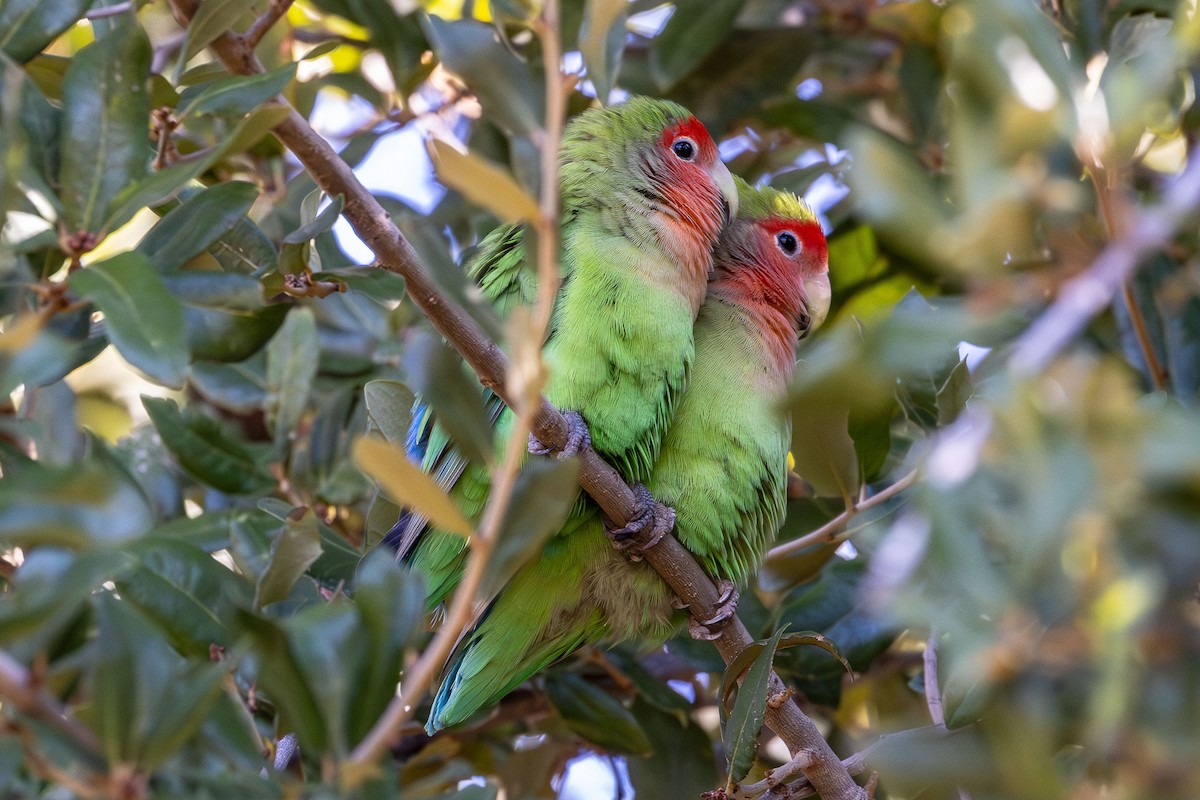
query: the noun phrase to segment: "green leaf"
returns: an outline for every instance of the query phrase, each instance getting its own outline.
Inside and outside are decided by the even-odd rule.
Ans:
[[[151,769],[162,763],[196,732],[221,691],[224,668],[217,664],[187,662],[172,650],[161,637],[158,630],[129,603],[122,602],[109,592],[96,595],[95,606],[98,630],[95,655],[91,672],[96,732],[109,763],[128,763]]]
[[[574,673],[556,672],[547,677],[546,689],[548,698],[570,729],[586,740],[613,752],[637,755],[647,755],[654,749],[632,713],[608,693]]]
[[[417,466],[408,460],[403,450],[371,439],[361,438],[354,444],[353,455],[356,465],[366,474],[380,483],[382,489],[403,505],[410,507],[431,520],[436,527],[467,537],[473,535],[473,527],[460,512],[454,502],[434,480]]]
[[[0,538],[6,545],[23,547],[56,546],[73,548],[110,547],[143,535],[153,525],[153,514],[141,490],[120,464],[103,454],[97,453],[80,462],[60,467],[50,467],[31,461],[5,467],[4,481],[0,481]]]
[[[500,527],[497,540],[488,560],[481,588],[482,593],[487,596],[500,589],[520,567],[540,553],[546,541],[561,529],[579,494],[579,459],[532,459],[526,463],[517,478],[507,513]]]
[[[293,653],[288,632],[280,623],[242,611],[235,620],[240,633],[250,640],[252,655],[257,668],[258,679],[272,701],[279,715],[278,726],[280,730],[296,732],[303,748],[312,747],[318,751],[324,745],[326,729],[312,689],[301,670],[298,660],[303,654]],[[288,622],[296,621],[297,617],[291,617]]]
[[[971,395],[973,386],[967,363],[964,359],[958,363],[953,369],[943,385],[938,390],[936,397],[936,403],[938,415],[938,426],[943,427],[952,423],[965,406],[968,399]]]
[[[278,254],[275,246],[258,225],[247,217],[242,217],[232,229],[207,249],[227,272],[246,273],[256,273],[275,263]]]
[[[625,758],[630,780],[637,797],[660,798],[696,798],[713,789],[718,779],[713,756],[713,744],[705,730],[686,717],[682,719],[664,711],[639,698],[633,703],[632,712],[651,743],[654,752],[647,756],[632,756]]]
[[[257,366],[245,363],[227,364],[200,362],[193,364],[190,383],[205,399],[218,407],[241,414],[248,414],[259,411],[265,403],[266,393],[265,379],[260,361]]]
[[[40,547],[26,551],[24,563],[8,578],[9,592],[0,607],[0,639],[9,655],[22,663],[31,663],[39,657],[47,657],[52,661],[84,644],[90,620],[89,600],[105,581],[118,579],[129,565],[129,559],[125,554],[106,548],[79,554],[51,547]]]
[[[103,229],[111,231],[123,226],[142,208],[160,204],[210,167],[215,158],[211,154],[208,158],[178,163],[154,172],[123,187],[111,200]]]
[[[51,104],[25,72],[17,65],[0,57],[0,75],[8,89],[0,106],[0,122],[3,132],[0,136],[0,146],[8,152],[7,165],[0,169],[0,183],[17,185],[27,198],[39,197],[41,202],[52,207],[53,213],[62,214],[62,205],[54,187],[58,182],[60,158],[59,143],[62,113],[60,108]],[[20,238],[11,229],[4,238],[11,244]],[[38,224],[49,225],[40,213],[34,216]],[[16,219],[11,208],[9,226]],[[5,168],[9,176],[4,177]]]
[[[94,0],[57,0],[53,3],[42,0],[6,0],[0,7],[0,50],[15,61],[24,62],[34,57],[83,16]]]
[[[110,200],[145,173],[149,156],[148,135],[150,101],[147,85],[151,55],[149,43],[140,25],[131,16],[106,36],[84,48],[72,58],[63,83],[63,108],[61,187],[66,227],[69,233],[81,231],[98,234],[109,217]]]
[[[751,668],[767,643],[756,642],[749,645],[736,655],[727,668],[718,696],[722,711],[728,709],[728,702],[738,680]],[[779,639],[775,648],[777,652],[791,647],[806,646],[818,647],[838,659],[848,673],[852,673],[853,669],[837,647],[830,639],[814,631],[806,631],[787,634]]]
[[[384,548],[377,548],[363,559],[354,580],[353,598],[370,645],[370,655],[363,664],[363,672],[356,684],[356,708],[349,720],[351,741],[360,741],[395,694],[397,678],[402,668],[404,649],[423,628],[425,613],[425,592],[420,579],[396,562],[391,552]]]
[[[187,62],[225,31],[231,28],[247,10],[247,4],[238,0],[204,0],[199,6],[187,26],[187,36],[182,58],[183,63]]]
[[[108,343],[100,336],[74,341],[47,327],[39,329],[40,323],[33,314],[12,321],[0,341],[0,393],[8,394],[23,383],[28,387],[40,387],[58,381],[77,367],[93,359]],[[31,333],[28,339],[26,333]]]
[[[804,403],[798,402],[793,405],[793,425],[791,447],[796,473],[811,484],[818,495],[842,498],[848,502],[856,496],[860,479],[857,454],[848,431],[849,409],[832,407],[814,402]]]
[[[198,255],[231,230],[242,219],[258,197],[258,188],[254,184],[238,181],[228,181],[202,190],[163,216],[143,238],[137,248],[160,273],[173,272]]]
[[[345,284],[350,290],[364,295],[378,302],[385,303],[405,297],[405,280],[398,275],[385,269],[372,266],[357,266],[319,271],[312,275],[315,280],[327,281],[332,280]]]
[[[165,287],[144,256],[138,253],[125,253],[74,272],[67,281],[72,290],[93,303],[104,313],[108,337],[124,358],[154,381],[167,386],[181,387],[187,372],[188,360],[181,306]]]
[[[503,169],[481,158],[460,152],[449,144],[438,139],[433,139],[430,146],[438,177],[443,184],[458,191],[473,202],[489,211],[505,222],[534,221],[539,215],[538,203]]]
[[[763,723],[774,655],[785,628],[780,628],[762,647],[755,657],[741,684],[734,706],[725,725],[724,738],[731,783],[740,782],[748,773],[753,763],[757,748],[758,735]]]
[[[407,383],[423,402],[433,409],[438,422],[471,460],[477,463],[485,463],[491,460],[493,433],[484,401],[482,389],[474,375],[468,376],[458,356],[436,336],[423,332],[417,332],[412,335],[405,353],[405,367]]]
[[[866,671],[875,658],[889,647],[899,633],[893,624],[882,621],[863,607],[859,588],[866,565],[862,559],[851,561],[835,559],[824,568],[816,581],[800,586],[785,595],[776,612],[779,623],[820,633],[836,645],[845,661],[856,671]],[[805,647],[791,649],[778,655],[775,666],[814,703],[837,706],[844,677],[844,664],[821,648]]]
[[[399,381],[375,380],[367,383],[364,388],[364,397],[371,429],[377,430],[389,444],[404,446],[411,422],[412,409],[415,398],[411,390]]]
[[[254,494],[274,487],[275,480],[238,438],[225,431],[214,419],[190,408],[181,412],[173,400],[143,396],[142,403],[164,444],[183,468],[195,478],[224,492],[232,494]]]
[[[212,157],[220,158],[244,152],[255,146],[278,125],[287,120],[292,112],[290,108],[272,105],[259,108],[251,113],[237,125],[229,135],[220,142]]]
[[[319,348],[315,318],[311,310],[302,307],[291,310],[283,325],[267,345],[266,372],[266,397],[265,410],[268,423],[272,426],[273,438],[277,448],[283,448],[290,439],[306,410],[318,364]]]
[[[283,240],[283,244],[302,244],[331,229],[336,222],[342,211],[344,204],[344,198],[340,195],[332,200],[323,210],[318,213],[313,214],[311,220],[304,223],[301,227],[285,236]],[[319,189],[309,195],[318,203],[322,194]]]
[[[188,346],[193,358],[224,362],[241,362],[259,351],[277,331],[286,317],[291,306],[285,302],[265,306],[257,311],[232,313],[222,309],[185,306],[184,311]]]
[[[184,541],[154,536],[141,541],[126,551],[137,559],[136,567],[115,580],[121,598],[134,604],[167,632],[175,649],[194,658],[208,659],[210,644],[228,647],[233,643],[227,625],[237,608],[248,604],[251,598],[248,584],[201,549]]]
[[[228,76],[184,90],[179,99],[177,116],[185,121],[188,116],[198,114],[213,114],[231,116],[243,116],[282,92],[284,88],[295,76],[297,64],[289,63],[277,69],[259,74],[244,76]]]
[[[446,69],[462,78],[494,121],[507,131],[529,135],[540,129],[544,113],[544,97],[543,90],[526,65],[502,43],[496,31],[491,25],[471,19],[462,19],[452,22],[430,15],[422,18],[422,26],[434,51]]]
[[[654,39],[650,54],[650,70],[656,85],[662,90],[667,90],[697,67],[712,50],[728,35],[743,4],[743,0],[676,0],[674,12],[659,36]]]
[[[267,567],[259,577],[255,590],[254,607],[258,608],[286,599],[295,583],[322,554],[322,549],[316,519],[311,509],[303,508],[289,517],[279,534],[272,543]]]
[[[629,3],[624,0],[587,0],[584,18],[579,34],[579,47],[590,79],[601,102],[606,104],[619,69],[626,37],[625,24]]]
[[[940,243],[948,239],[949,210],[938,188],[924,171],[913,153],[883,134],[872,129],[858,128],[849,133],[848,142],[855,166],[848,175],[860,211],[867,219],[877,221],[877,232],[887,237],[892,247],[919,261],[941,268],[951,266],[953,257]]]
[[[162,275],[162,282],[180,302],[189,306],[234,312],[254,312],[264,307],[263,288],[259,280],[241,273],[201,269],[189,269]]]

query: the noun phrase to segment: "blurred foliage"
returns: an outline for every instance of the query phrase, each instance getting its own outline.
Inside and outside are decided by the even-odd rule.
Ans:
[[[413,724],[375,773],[340,769],[380,714],[427,637],[417,581],[372,547],[396,518],[396,499],[421,502],[415,483],[378,496],[351,451],[360,436],[402,443],[414,389],[433,399],[464,448],[486,460],[489,440],[476,386],[404,297],[401,279],[352,259],[332,229],[343,200],[325,198],[268,133],[286,114],[270,100],[281,92],[357,165],[378,145],[415,131],[464,141],[472,158],[440,152],[447,190],[427,213],[395,197],[380,197],[440,285],[499,337],[502,327],[473,297],[458,263],[498,217],[527,215],[538,178],[544,77],[535,0],[298,0],[257,47],[266,74],[231,78],[203,50],[225,27],[245,28],[268,4],[204,0],[189,32],[179,28],[163,2],[0,0],[0,386],[0,647],[91,732],[83,742],[1,697],[0,796],[557,797],[580,755],[599,754],[625,797],[688,797],[723,784],[728,769],[752,782],[786,756],[777,739],[755,742],[768,662],[783,628],[826,636],[854,671],[820,647],[779,647],[773,663],[843,756],[866,747],[883,798],[1194,798],[1200,795],[1200,253],[1193,224],[1138,272],[1127,293],[1043,374],[1019,379],[1004,367],[1008,349],[1064,281],[1086,269],[1110,238],[1138,234],[1132,208],[1157,202],[1200,130],[1195,98],[1200,28],[1192,3],[1169,0],[563,0],[561,31],[568,69],[587,70],[569,101],[572,112],[631,91],[676,99],[700,115],[739,175],[808,195],[827,219],[834,306],[828,325],[805,343],[792,399],[796,468],[812,489],[793,498],[780,542],[796,539],[917,468],[916,486],[850,519],[853,549],[823,543],[770,559],[739,613],[764,646],[723,733],[717,695],[724,668],[710,646],[679,637],[662,648],[591,649],[548,671],[469,726],[429,739]],[[530,469],[502,549],[513,560],[528,552],[527,522],[559,513],[566,477]],[[264,756],[285,732],[298,734],[300,759],[280,774]],[[946,729],[931,725],[926,685],[941,694]],[[358,448],[363,469],[392,462],[381,448]],[[991,350],[983,361],[962,362],[962,341]],[[412,165],[393,164],[398,188]]]

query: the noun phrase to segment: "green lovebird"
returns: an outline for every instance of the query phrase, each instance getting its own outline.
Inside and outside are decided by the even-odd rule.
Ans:
[[[589,443],[629,480],[645,481],[690,372],[694,354],[692,331],[712,265],[712,250],[723,226],[736,210],[737,190],[708,131],[686,109],[672,102],[637,97],[619,106],[587,110],[567,124],[560,152],[561,216],[561,283],[543,352],[548,374],[545,396],[567,415],[573,433],[568,452]],[[468,268],[484,295],[502,314],[536,297],[536,269],[523,225],[507,225],[488,234]],[[469,520],[478,518],[491,485],[486,466],[468,462],[425,408],[417,407],[409,434],[408,454],[450,491]],[[429,606],[438,605],[458,582],[468,545],[461,537],[428,528],[420,516],[406,513],[387,536],[387,543],[425,579]],[[488,399],[500,442],[504,441],[512,416],[494,395]],[[547,452],[532,439],[533,452]]]
[[[793,195],[768,188],[754,189],[739,180],[739,214],[715,247],[713,273],[694,330],[696,357],[691,378],[646,485],[656,499],[675,509],[675,533],[714,578],[729,585],[746,582],[784,518],[791,421],[783,407],[799,338],[825,317],[830,299],[825,236],[811,209]],[[500,592],[476,627],[466,634],[456,649],[436,696],[426,729],[432,731],[461,722],[481,708],[492,705],[536,672],[583,645],[606,639],[666,639],[680,624],[669,589],[648,565],[627,562],[607,538],[599,511],[573,520],[547,544],[539,559],[524,566]]]

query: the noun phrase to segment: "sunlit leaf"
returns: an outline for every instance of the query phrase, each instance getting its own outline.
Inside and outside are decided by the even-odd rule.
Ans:
[[[439,528],[467,537],[473,533],[473,527],[464,517],[443,489],[428,475],[407,459],[403,450],[374,440],[363,438],[356,442],[354,448],[354,462],[368,475],[378,481],[383,489],[396,501],[417,511],[431,520]]]
[[[463,154],[450,145],[438,139],[432,139],[431,146],[439,179],[446,185],[459,191],[465,196],[507,222],[529,221],[537,218],[539,213],[536,201],[515,182],[506,171],[469,154]]]

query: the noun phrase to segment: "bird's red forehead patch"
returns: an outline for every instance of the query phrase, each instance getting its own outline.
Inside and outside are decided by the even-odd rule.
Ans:
[[[665,146],[670,146],[673,141],[681,136],[686,136],[694,140],[703,154],[708,155],[717,151],[711,136],[703,124],[696,117],[689,117],[667,127],[660,138],[660,143]]]
[[[817,255],[822,262],[827,258],[827,245],[826,238],[819,223],[813,220],[806,220],[775,217],[770,217],[760,224],[772,236],[784,231],[794,232],[800,241],[803,251]]]

